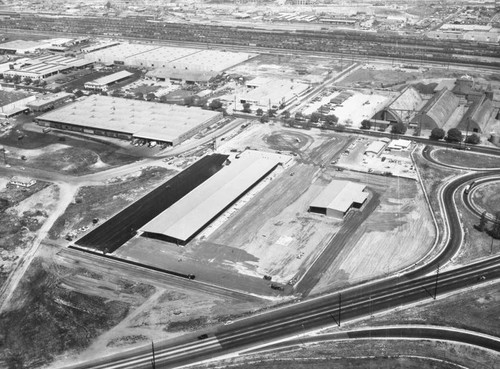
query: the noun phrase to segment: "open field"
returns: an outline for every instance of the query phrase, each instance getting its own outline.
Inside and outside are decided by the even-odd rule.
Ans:
[[[56,222],[49,232],[49,238],[52,240],[57,240],[63,237],[68,233],[81,229],[83,227],[93,227],[92,222],[94,218],[99,218],[101,222],[112,216],[125,207],[145,194],[150,190],[174,174],[173,172],[162,168],[153,167],[125,177],[112,179],[102,186],[82,187],[77,194],[72,204],[67,208],[65,212]],[[66,241],[60,240],[61,242],[66,243]]]
[[[284,349],[271,351],[260,354],[252,354],[205,364],[192,366],[197,369],[220,369],[224,368],[237,369],[362,369],[370,368],[385,369],[401,368],[410,369],[452,369],[461,368],[490,369],[495,367],[498,357],[491,352],[477,348],[446,342],[407,340],[387,340],[373,339],[367,340],[323,342],[302,344],[300,338],[296,344]]]
[[[481,169],[500,168],[500,163],[498,157],[484,154],[467,152],[454,149],[445,149],[439,148],[432,151],[433,158],[442,163],[457,166],[477,169]]]

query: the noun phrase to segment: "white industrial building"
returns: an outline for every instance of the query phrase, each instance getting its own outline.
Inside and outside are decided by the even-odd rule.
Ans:
[[[132,73],[124,70],[97,79],[92,81],[87,82],[84,84],[84,88],[87,89],[99,91],[107,91],[109,86],[113,84],[124,80],[134,75]]]
[[[333,180],[310,205],[309,208],[310,212],[318,213],[338,219],[343,219],[344,217],[351,208],[360,208],[364,204],[370,194],[364,191],[367,185],[347,181]]]

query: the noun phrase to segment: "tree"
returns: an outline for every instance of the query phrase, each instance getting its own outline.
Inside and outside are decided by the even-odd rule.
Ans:
[[[159,101],[163,103],[166,103],[168,99],[167,96],[168,95],[162,95],[161,97],[160,95]]]
[[[479,222],[479,225],[475,226],[475,227],[478,231],[482,232],[485,230],[487,222],[487,216],[486,218],[487,213],[485,210],[481,215]]]
[[[481,142],[480,138],[477,134],[473,134],[468,136],[467,137],[465,141],[466,143],[473,144],[475,145],[480,143]]]
[[[26,85],[30,85],[33,81],[31,77],[25,77],[23,80],[23,81]]]
[[[407,130],[407,128],[405,124],[401,122],[399,122],[392,126],[391,133],[396,134],[405,134]]]
[[[463,138],[462,132],[456,128],[450,128],[452,129],[448,130],[446,140],[449,142],[461,142]]]
[[[264,112],[263,113],[263,109],[259,108],[256,110],[256,115],[258,116],[262,116]]]
[[[47,84],[48,83],[44,80],[42,80],[41,79],[40,84],[41,87],[45,87]]]
[[[108,92],[107,92],[103,90],[101,90],[100,93],[100,95],[104,96],[108,96]]]
[[[117,89],[116,89],[111,92],[111,96],[115,97],[119,97],[120,95],[120,91]]]
[[[17,84],[21,81],[21,77],[18,75],[14,75],[12,78],[12,82],[16,84]]]
[[[223,105],[221,101],[218,99],[213,99],[209,105],[209,108],[212,110],[216,110],[221,109]]]
[[[311,123],[315,123],[319,122],[320,118],[321,118],[321,114],[317,112],[313,112],[310,117],[310,121]]]
[[[62,91],[63,90],[59,87],[57,87],[53,89],[52,92],[57,93]]]
[[[496,239],[500,239],[500,212],[497,212],[493,226],[489,233],[491,234],[489,235]]]
[[[275,117],[276,115],[276,110],[274,109],[268,109],[267,114],[270,117]]]
[[[33,79],[32,85],[35,86],[35,87],[40,85],[40,81],[39,79],[35,79],[34,81]]]
[[[366,121],[366,119],[361,122],[361,129],[365,129],[368,130],[372,128],[372,124],[369,119],[368,121],[367,119]]]
[[[295,115],[295,120],[299,121],[303,119],[304,119],[304,117],[302,113],[301,112],[297,112]]]
[[[139,91],[135,93],[135,95],[136,99],[143,100],[144,98],[144,94],[141,92]]]
[[[444,138],[445,136],[446,135],[444,130],[436,127],[437,128],[432,129],[430,137],[430,139],[435,140],[439,140]]]
[[[146,95],[146,100],[148,101],[152,101],[156,99],[156,95],[153,93],[151,92]]]
[[[249,103],[244,103],[243,106],[243,112],[247,113],[251,113],[252,112],[251,108],[251,104]]]
[[[75,97],[77,97],[78,98],[83,96],[85,94],[80,90],[76,90],[74,93]]]
[[[265,123],[269,122],[269,116],[267,114],[263,114],[265,115],[262,115],[260,119],[261,123]]]
[[[12,81],[12,77],[8,75],[5,75],[3,76],[4,82],[9,83]]]
[[[283,119],[288,120],[290,117],[290,112],[287,110],[285,111],[281,114],[283,118]]]
[[[338,123],[338,117],[333,114],[329,114],[324,117],[325,122],[330,125],[332,125]]]

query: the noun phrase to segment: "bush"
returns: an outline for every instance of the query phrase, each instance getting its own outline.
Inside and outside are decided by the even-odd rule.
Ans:
[[[480,143],[481,142],[480,138],[477,134],[473,134],[468,136],[467,137],[465,141],[466,143],[473,144],[475,145]]]

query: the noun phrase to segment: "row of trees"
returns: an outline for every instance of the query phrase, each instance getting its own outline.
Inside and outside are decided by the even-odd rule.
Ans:
[[[463,141],[464,137],[462,133],[459,129],[455,128],[449,129],[447,133],[442,128],[434,128],[431,132],[430,138],[434,140],[439,140],[444,139],[449,142],[454,143],[459,143]],[[474,133],[465,137],[465,142],[471,144],[480,144],[480,137]]]
[[[4,82],[8,83],[12,83],[16,84],[23,83],[27,85],[30,85],[43,87],[47,85],[47,83],[45,80],[35,79],[34,80],[30,77],[25,77],[23,78],[18,75],[11,76],[9,75],[4,75],[3,78]]]

